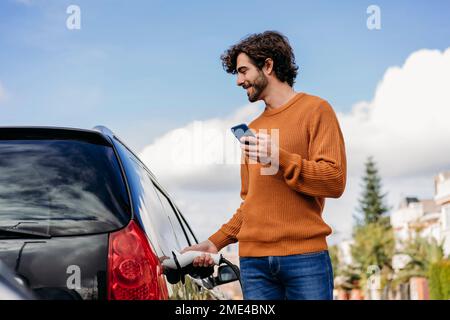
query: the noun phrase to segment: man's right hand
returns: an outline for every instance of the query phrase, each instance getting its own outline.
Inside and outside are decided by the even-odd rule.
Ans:
[[[193,266],[196,267],[208,267],[214,265],[214,262],[212,258],[208,253],[218,253],[217,247],[214,245],[215,244],[208,239],[204,241],[194,245],[185,248],[179,253],[183,253],[187,251],[202,251],[206,253],[201,255],[202,256],[196,257],[193,261]]]

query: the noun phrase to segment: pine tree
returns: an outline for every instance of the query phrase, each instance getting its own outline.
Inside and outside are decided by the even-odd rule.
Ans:
[[[372,157],[369,157],[365,165],[365,175],[363,178],[363,185],[361,186],[363,189],[362,195],[359,201],[358,211],[360,215],[355,217],[357,225],[366,225],[370,223],[378,222],[385,219],[384,215],[389,209],[384,203],[384,199],[387,193],[381,194],[381,179],[379,176],[377,167]]]
[[[368,294],[368,282],[371,274],[369,271],[375,267],[380,271],[381,281],[381,287],[389,287],[390,280],[392,273],[391,261],[394,254],[395,244],[393,231],[388,216],[384,214],[390,209],[384,203],[384,199],[386,195],[381,193],[381,180],[375,163],[372,157],[369,157],[365,164],[365,173],[361,187],[363,188],[358,208],[359,216],[355,216],[356,220],[356,224],[353,229],[353,238],[354,242],[351,250],[352,256],[356,269],[358,269],[361,281],[359,284]]]

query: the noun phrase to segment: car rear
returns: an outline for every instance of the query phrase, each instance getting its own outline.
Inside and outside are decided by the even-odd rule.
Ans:
[[[160,263],[139,224],[133,217],[131,200],[126,179],[116,152],[108,137],[96,131],[59,128],[0,128],[0,260],[13,270],[19,279],[32,289],[37,297],[43,299],[167,299],[167,293]]]

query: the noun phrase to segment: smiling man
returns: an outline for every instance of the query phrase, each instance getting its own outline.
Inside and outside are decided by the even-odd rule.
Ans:
[[[241,165],[241,197],[243,201],[231,219],[205,241],[184,249],[204,251],[204,255],[195,259],[194,266],[211,266],[213,262],[209,253],[216,253],[228,244],[239,242],[240,265],[244,299],[332,299],[333,285],[332,268],[325,237],[331,234],[331,228],[321,219],[326,198],[339,198],[344,191],[346,183],[346,163],[345,146],[342,133],[334,111],[328,102],[318,97],[301,92],[295,92],[293,86],[298,69],[292,49],[287,38],[278,32],[268,31],[251,35],[229,48],[221,57],[224,68],[228,73],[237,74],[237,85],[246,90],[249,101],[264,100],[265,110],[249,124],[256,137],[242,137],[243,161]],[[274,175],[264,175],[260,170],[269,164],[278,169]]]

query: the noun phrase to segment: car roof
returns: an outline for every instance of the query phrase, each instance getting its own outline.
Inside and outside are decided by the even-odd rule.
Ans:
[[[0,140],[15,139],[71,139],[80,140],[103,144],[111,145],[110,141],[107,137],[113,138],[115,133],[103,126],[97,126],[92,129],[86,129],[70,127],[44,126],[0,126]]]

